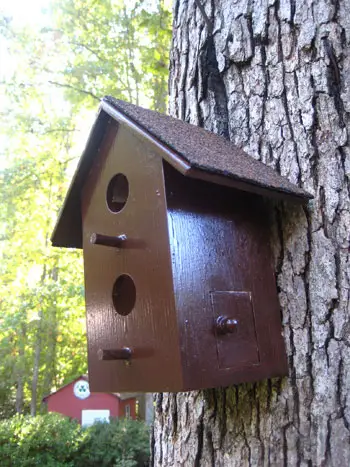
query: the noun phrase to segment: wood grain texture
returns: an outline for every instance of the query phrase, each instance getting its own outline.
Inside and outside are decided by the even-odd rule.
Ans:
[[[145,391],[182,388],[182,378],[176,316],[173,294],[162,162],[149,145],[121,125],[110,149],[97,157],[83,191],[83,238],[88,340],[89,378],[92,391],[116,392],[135,391],[141,388]],[[136,287],[136,300],[134,309],[124,317],[114,310],[112,292],[115,281],[123,274],[131,277]],[[107,188],[112,176],[122,172],[129,181],[129,196],[123,209],[116,214],[108,209],[106,201]],[[121,249],[92,244],[89,237],[95,232],[110,236],[126,235],[130,247]],[[118,349],[129,346],[132,352],[130,364],[123,361],[99,361],[98,351]],[[143,244],[135,248],[135,243]]]
[[[348,78],[350,71],[350,5],[348,1],[305,0],[269,2],[259,0],[231,2],[227,0],[201,1],[213,26],[213,38],[208,33],[205,21],[194,1],[177,0],[174,5],[174,36],[171,56],[170,105],[171,114],[225,136],[314,195],[316,199],[305,209],[282,205],[272,206],[274,213],[271,219],[275,264],[289,365],[289,377],[211,391],[175,394],[159,394],[156,398],[156,412],[153,443],[153,466],[213,466],[217,467],[268,466],[345,466],[350,464],[350,420],[349,397],[350,390],[349,247],[350,204],[349,197],[350,152],[349,139],[350,88]]]
[[[164,162],[165,181],[168,215],[168,225],[175,299],[180,335],[184,377],[184,389],[220,387],[239,382],[255,381],[268,377],[287,374],[284,345],[281,336],[281,321],[272,262],[266,213],[262,198],[213,184],[184,177]],[[218,313],[228,314],[235,313],[239,321],[237,333],[225,336],[216,334],[214,327]],[[236,311],[232,301],[232,296],[239,302],[239,292],[248,291],[252,308],[243,307],[236,303]],[[223,309],[215,308],[218,304],[218,292],[236,292],[236,295],[225,294],[220,304]],[[251,359],[252,348],[258,346],[260,356],[256,362]],[[244,339],[250,340],[244,344]]]
[[[140,138],[125,125],[111,125],[85,184],[82,196],[84,262],[85,275],[90,384],[93,391],[139,391],[203,389],[285,375],[287,368],[270,246],[266,210],[261,197],[203,181],[186,178],[157,155],[149,142]],[[237,331],[226,335],[216,332],[215,321],[222,314],[236,320]],[[111,181],[121,180],[126,187],[121,210],[119,191],[111,188]],[[116,200],[110,195],[115,192]]]
[[[226,369],[238,367],[251,366],[255,367],[261,364],[254,307],[252,293],[245,291],[231,292],[218,291],[210,293],[213,314],[215,320],[223,315],[234,320],[235,324],[233,331],[229,333],[224,333],[216,332],[216,345],[219,367],[221,369]],[[258,309],[255,311],[259,314],[259,301],[257,299]],[[265,329],[269,330],[268,322]],[[281,348],[282,355],[285,349]]]

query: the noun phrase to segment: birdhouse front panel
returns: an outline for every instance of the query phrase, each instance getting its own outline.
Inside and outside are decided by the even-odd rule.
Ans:
[[[260,197],[201,181],[188,180],[166,163],[164,164],[174,288],[184,360],[184,388],[221,386],[286,374],[287,365],[281,329],[280,313],[276,290],[269,240],[268,217],[263,201]]]
[[[82,194],[83,241],[87,318],[89,375],[92,391],[132,391],[138,389],[148,391],[182,389],[182,376],[176,313],[173,293],[162,161],[151,146],[124,126],[111,122],[98,155],[87,179]]]

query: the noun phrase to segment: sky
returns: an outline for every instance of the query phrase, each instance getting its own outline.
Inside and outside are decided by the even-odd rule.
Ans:
[[[12,19],[14,25],[21,27],[24,26],[40,27],[48,23],[49,19],[49,15],[45,14],[49,8],[50,0],[0,0],[0,16],[4,16]],[[7,70],[12,70],[15,65],[15,61],[8,54],[6,48],[6,43],[0,34],[0,79],[6,76]]]
[[[44,13],[49,7],[49,0],[0,0],[0,12],[7,16],[11,16],[15,22],[19,25],[24,25],[29,23],[34,24],[39,24],[44,21]]]

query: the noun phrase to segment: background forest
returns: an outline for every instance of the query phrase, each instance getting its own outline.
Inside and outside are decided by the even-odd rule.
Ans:
[[[8,418],[17,412],[35,414],[45,411],[41,401],[43,396],[87,370],[82,256],[80,251],[59,250],[51,247],[50,236],[74,169],[80,156],[101,97],[108,95],[164,112],[166,108],[168,60],[171,32],[170,1],[162,0],[98,0],[59,0],[49,4],[40,19],[28,17],[28,21],[16,23],[16,16],[0,10],[0,97],[1,101],[0,160],[0,418]]]

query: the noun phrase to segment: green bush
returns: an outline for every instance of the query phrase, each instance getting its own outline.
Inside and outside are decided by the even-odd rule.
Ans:
[[[83,428],[75,421],[57,414],[50,413],[46,415],[34,417],[26,416],[16,416],[8,420],[0,422],[0,467],[20,467],[28,466],[59,467],[63,466],[82,467],[96,466],[103,467],[143,467],[147,462],[149,455],[149,436],[147,426],[142,422],[127,420],[113,420],[109,423],[99,423],[87,428]]]
[[[146,425],[142,422],[124,419],[113,419],[109,424],[103,423],[98,423],[93,425],[87,429],[87,433],[82,450],[79,457],[79,462],[75,466],[82,467],[107,467],[111,466],[118,467],[143,467],[147,461],[149,456],[149,434]]]
[[[81,429],[78,423],[56,414],[51,413],[44,416],[31,417],[29,416],[16,416],[0,423],[0,466],[44,466],[48,467],[75,466],[74,459],[76,454],[86,435]]]

